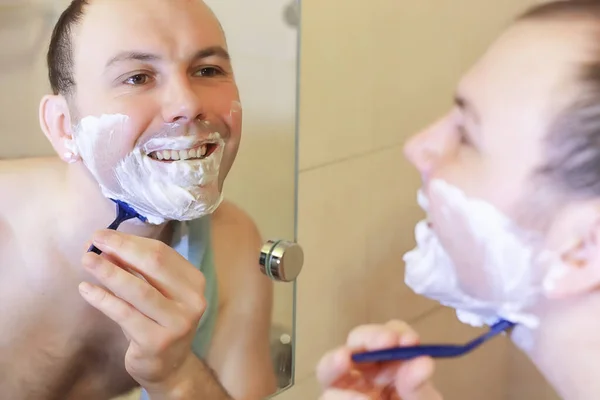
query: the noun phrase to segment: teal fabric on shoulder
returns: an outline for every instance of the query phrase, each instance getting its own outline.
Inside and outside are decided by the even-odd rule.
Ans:
[[[214,257],[211,236],[211,217],[207,216],[199,219],[187,222],[177,223],[172,242],[172,247],[203,273],[206,281],[205,292],[204,294],[207,302],[207,307],[199,324],[193,343],[193,351],[198,357],[202,359],[206,357],[213,334],[216,323],[218,308],[218,287],[214,263]]]
[[[204,295],[207,303],[207,307],[199,323],[192,345],[192,350],[200,359],[204,359],[207,355],[214,332],[218,310],[218,286],[214,262],[211,232],[211,217],[207,216],[193,221],[176,223],[171,246],[180,254],[203,273],[206,282]],[[142,389],[141,400],[148,400],[149,398],[146,392]]]

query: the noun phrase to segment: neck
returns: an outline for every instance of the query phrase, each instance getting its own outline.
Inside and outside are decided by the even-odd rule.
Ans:
[[[600,293],[586,294],[579,299],[564,300],[559,303],[545,305],[541,317],[540,325],[537,329],[530,331],[523,327],[516,327],[511,337],[515,342],[529,357],[561,397],[567,400],[588,400],[597,399],[600,392],[600,381],[597,374],[600,369],[600,317]]]
[[[59,235],[54,236],[60,238],[60,243],[56,243],[64,254],[80,257],[84,248],[96,231],[103,229],[113,222],[116,216],[116,203],[104,197],[97,183],[82,163],[78,162],[67,166],[62,183],[63,187],[61,197],[63,201],[56,210],[53,231]],[[163,238],[167,224],[155,225],[144,223],[137,219],[132,219],[122,223],[118,229],[123,232],[142,237],[157,239]]]

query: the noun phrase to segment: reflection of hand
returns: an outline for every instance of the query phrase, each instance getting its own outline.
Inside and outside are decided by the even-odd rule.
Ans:
[[[348,337],[346,345],[325,355],[322,359],[317,369],[317,377],[325,389],[320,400],[441,400],[442,398],[430,382],[434,369],[434,364],[431,358],[423,357],[405,362],[392,362],[380,364],[353,364],[351,360],[351,354],[356,352],[377,350],[390,347],[418,345],[418,336],[407,324],[397,321],[392,321],[384,325],[364,325],[353,330]]]
[[[102,257],[90,252],[85,254],[82,261],[85,267],[105,288],[83,282],[80,286],[80,291],[85,300],[119,325],[130,342],[125,358],[125,367],[130,374],[142,387],[162,392],[180,383],[176,381],[186,374],[188,367],[194,364],[194,356],[191,350],[191,344],[199,321],[205,309],[204,286],[205,282],[202,274],[174,250],[161,242],[109,230],[104,230],[95,234],[93,244],[105,253]],[[144,279],[134,276],[129,270],[141,275]]]

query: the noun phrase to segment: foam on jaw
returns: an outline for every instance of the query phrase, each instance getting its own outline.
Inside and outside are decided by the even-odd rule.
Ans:
[[[435,222],[454,229],[453,233],[460,235],[461,252],[470,252],[465,259],[476,263],[466,265],[456,264],[450,256],[426,221],[420,221],[416,227],[417,248],[405,254],[406,269],[405,282],[416,292],[457,310],[457,316],[462,322],[477,326],[492,324],[501,318],[533,328],[539,324],[539,318],[530,310],[542,295],[544,276],[560,264],[555,256],[547,252],[540,252],[542,239],[539,235],[521,230],[506,216],[489,203],[478,199],[469,198],[459,189],[443,181],[431,181],[429,199],[419,192],[418,201],[426,211],[434,198],[442,203],[435,211],[438,218]]]
[[[94,162],[92,155],[94,145],[96,145],[101,134],[108,136],[108,141],[111,142],[116,130],[122,132],[129,118],[128,116],[120,114],[113,114],[109,115],[102,115],[98,117],[92,116],[88,116],[80,120],[78,124],[74,129],[73,137],[64,141],[65,147],[75,155],[84,158],[92,158],[85,164]]]
[[[131,145],[126,142],[132,138],[127,131],[129,116],[117,114],[115,115],[89,116],[82,119],[76,128],[72,139],[65,144],[75,154],[79,155],[99,184],[101,191],[105,197],[126,202],[153,224],[160,224],[168,220],[192,220],[211,213],[219,206],[223,198],[218,182],[220,165],[224,149],[224,141],[218,132],[206,132],[203,138],[188,136],[170,136],[182,130],[174,123],[170,132],[163,132],[150,140],[143,146],[136,146],[131,151]],[[216,149],[206,158],[176,162],[164,163],[151,159],[147,154],[147,149],[172,146],[176,149],[182,149],[201,139],[208,140],[217,145]],[[130,151],[122,155],[123,149]]]

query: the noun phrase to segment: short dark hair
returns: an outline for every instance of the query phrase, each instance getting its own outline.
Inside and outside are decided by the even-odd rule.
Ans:
[[[89,4],[89,0],[72,0],[68,7],[63,11],[54,27],[51,38],[47,55],[48,75],[52,91],[55,95],[59,94],[66,95],[71,94],[75,86],[73,67],[74,67],[72,33],[73,29],[81,20],[84,15],[85,7]]]
[[[549,184],[555,193],[559,195],[559,202],[570,200],[584,200],[600,197],[600,44],[595,52],[590,54],[588,60],[582,63],[575,72],[576,93],[573,101],[554,118],[545,139],[544,158],[543,164],[536,170],[535,178],[539,178],[544,185]],[[584,0],[560,0],[536,6],[530,9],[517,20],[522,21],[557,20],[590,25],[590,37],[590,44],[596,43],[600,38],[600,1]]]

